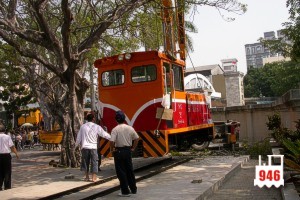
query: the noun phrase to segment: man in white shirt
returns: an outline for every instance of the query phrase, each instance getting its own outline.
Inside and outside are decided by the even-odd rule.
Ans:
[[[86,123],[81,126],[77,136],[76,142],[75,146],[77,147],[80,143],[81,147],[82,158],[81,165],[81,171],[85,171],[85,180],[89,182],[89,174],[90,162],[91,164],[91,168],[90,170],[92,174],[92,181],[95,182],[97,181],[97,177],[96,173],[98,172],[98,161],[97,144],[97,140],[99,136],[104,138],[110,140],[111,136],[107,132],[102,129],[102,127],[94,123],[95,118],[93,113],[91,113],[87,115],[86,120],[87,118],[87,123]]]
[[[18,159],[19,157],[19,156],[12,140],[10,136],[5,134],[5,129],[4,125],[0,123],[0,190],[2,190],[2,186],[4,182],[4,190],[11,189],[11,181],[12,165],[11,160],[12,158],[10,152],[13,151]]]

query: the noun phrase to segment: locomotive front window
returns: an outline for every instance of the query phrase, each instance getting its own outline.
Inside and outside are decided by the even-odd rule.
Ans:
[[[102,86],[111,86],[120,85],[124,84],[124,79],[125,81],[124,75],[124,71],[120,69],[118,70],[112,70],[103,72],[101,78],[102,82]]]
[[[183,78],[182,67],[181,67],[177,65],[172,65],[174,73],[174,86],[176,90],[183,91]]]
[[[144,66],[140,66],[132,68],[131,72],[131,76],[132,82],[136,83],[141,82],[147,82],[156,80],[157,76],[156,71],[156,66],[154,65],[146,65]]]

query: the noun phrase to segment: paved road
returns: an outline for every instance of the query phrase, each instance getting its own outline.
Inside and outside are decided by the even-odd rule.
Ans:
[[[258,160],[250,160],[242,166],[241,169],[236,172],[219,190],[214,193],[215,194],[208,199],[211,200],[239,200],[237,199],[246,200],[282,200],[280,189],[273,187],[269,188],[265,187],[261,188],[254,186],[255,172],[255,165],[258,165]]]
[[[234,170],[224,183],[223,179],[237,164],[246,160],[242,157],[224,156],[218,156],[214,157],[205,157],[194,160],[186,164],[167,171],[159,175],[138,183],[138,194],[129,198],[145,200],[146,199],[207,199],[209,193],[208,190],[214,190],[221,185],[222,187],[211,196],[209,200],[223,200],[240,199],[247,200],[272,199],[281,200],[281,196],[280,189],[274,188],[264,188],[254,187],[255,167],[259,162],[256,160],[251,160],[244,165],[241,169]],[[59,156],[59,151],[41,151],[41,147],[33,150],[26,150],[20,153],[22,158],[19,160],[13,159],[13,189],[1,192],[1,199],[34,199],[53,194],[57,192],[84,185],[89,183],[82,181],[82,173],[79,169],[63,168],[54,168],[48,164],[50,160],[58,160]],[[98,174],[99,179],[104,178],[115,174],[113,159],[105,159],[103,163],[103,171]],[[100,199],[117,199],[118,191]],[[74,180],[65,180],[64,176],[71,173],[76,176]],[[190,183],[195,179],[202,179],[202,183]],[[137,165],[142,162],[135,160]],[[72,199],[78,199],[75,194]],[[99,190],[103,189],[104,185],[102,185]]]

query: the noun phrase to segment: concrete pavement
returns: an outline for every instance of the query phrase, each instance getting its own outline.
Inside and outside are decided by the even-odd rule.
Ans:
[[[245,156],[236,157],[232,156],[212,156],[197,158],[152,177],[141,181],[137,183],[138,189],[138,193],[128,198],[143,199],[206,199],[209,197],[212,199],[236,199],[240,199],[241,196],[236,196],[239,194],[244,194],[243,198],[250,199],[281,199],[280,189],[262,189],[253,186],[255,175],[253,168],[259,161],[252,161],[247,163],[249,157]],[[22,151],[20,160],[13,159],[13,178],[12,182],[13,186],[12,190],[0,191],[0,199],[37,199],[49,196],[59,192],[65,191],[73,188],[91,184],[82,180],[84,174],[78,169],[53,167],[48,164],[50,160],[59,160],[59,152],[45,152],[37,149],[30,152]],[[119,184],[117,180],[98,185],[96,191],[84,190],[72,195],[66,196],[61,199],[81,199],[86,194],[92,194],[103,190],[110,187],[116,186]],[[102,171],[97,174],[100,179],[108,178],[115,175],[113,159],[103,159]],[[138,158],[133,160],[135,168],[143,166],[156,160],[153,158]],[[118,198],[118,192],[114,192],[106,196],[97,199],[114,199]],[[74,179],[65,179],[65,175],[74,175]],[[246,162],[246,169],[241,165]],[[214,191],[216,195],[212,195]],[[248,193],[252,195],[247,196]]]

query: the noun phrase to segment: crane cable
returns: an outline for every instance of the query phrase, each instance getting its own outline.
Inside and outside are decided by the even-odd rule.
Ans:
[[[194,70],[194,72],[196,72],[196,70],[192,60],[188,51],[187,52],[187,53],[191,63]],[[195,73],[197,79],[198,80],[195,82],[199,82],[197,81],[201,78],[199,78],[197,73]],[[200,86],[201,86],[201,85],[200,84]],[[202,87],[202,89],[203,89],[203,88]]]

